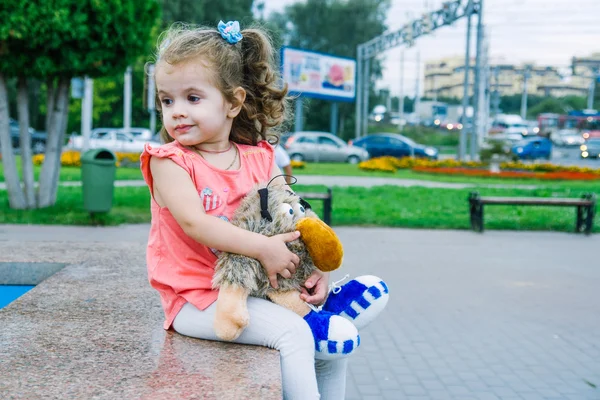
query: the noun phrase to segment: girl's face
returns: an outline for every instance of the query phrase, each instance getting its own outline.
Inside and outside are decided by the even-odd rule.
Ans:
[[[172,138],[181,144],[187,146],[194,146],[202,143],[218,145],[228,141],[233,119],[239,113],[239,107],[233,107],[223,96],[221,92],[212,82],[214,72],[200,61],[196,59],[173,65],[159,63],[155,77],[159,98],[162,108],[162,114],[164,127]]]

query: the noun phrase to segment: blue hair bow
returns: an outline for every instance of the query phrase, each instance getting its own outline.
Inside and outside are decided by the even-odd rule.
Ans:
[[[243,37],[240,31],[240,26],[238,21],[230,21],[226,23],[220,21],[218,25],[218,30],[220,34],[227,42],[231,44],[235,44],[240,41]]]

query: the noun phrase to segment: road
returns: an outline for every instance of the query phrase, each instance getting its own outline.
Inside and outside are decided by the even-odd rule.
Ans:
[[[570,166],[574,166],[596,168],[600,168],[600,159],[582,159],[580,156],[581,153],[578,146],[572,147],[562,147],[554,146],[552,156],[552,162],[556,164]]]

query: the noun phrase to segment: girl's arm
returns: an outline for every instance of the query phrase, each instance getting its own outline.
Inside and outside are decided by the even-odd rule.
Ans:
[[[190,176],[180,167],[171,160],[153,157],[150,161],[150,167],[154,183],[154,198],[161,207],[167,207],[184,232],[193,239],[209,247],[232,253],[240,254],[259,260],[266,270],[272,286],[277,287],[277,273],[285,278],[290,278],[299,262],[299,257],[290,252],[285,243],[299,238],[299,232],[293,232],[269,237],[242,229],[220,219],[206,214]]]

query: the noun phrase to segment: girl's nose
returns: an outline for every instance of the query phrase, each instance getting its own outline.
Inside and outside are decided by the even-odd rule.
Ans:
[[[176,119],[180,118],[184,118],[187,117],[187,113],[184,107],[179,106],[175,106],[172,113],[172,117]]]

